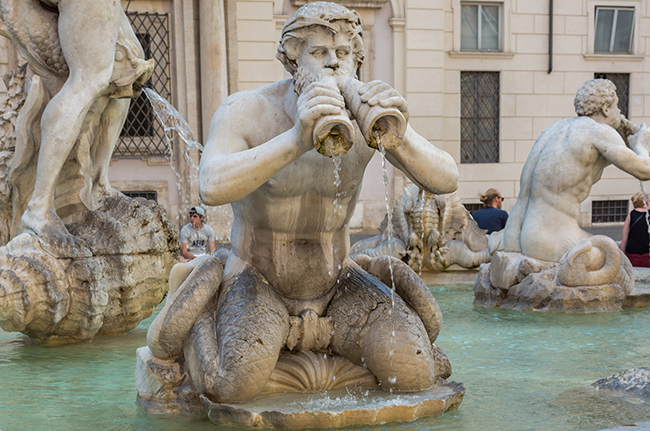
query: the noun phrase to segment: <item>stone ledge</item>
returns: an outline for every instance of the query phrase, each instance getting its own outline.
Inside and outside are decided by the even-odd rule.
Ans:
[[[368,8],[379,9],[383,7],[389,0],[333,0],[334,2],[342,5],[349,8]],[[291,0],[291,5],[299,7],[314,1],[304,0]]]
[[[459,406],[466,390],[461,383],[449,382],[437,386],[427,391],[412,393],[391,394],[385,391],[361,391],[355,395],[345,390],[310,393],[288,394],[277,393],[260,397],[250,402],[239,404],[217,404],[201,395],[202,401],[212,422],[218,425],[252,428],[317,428],[344,427],[354,425],[366,425],[410,421],[420,418],[440,415]]]

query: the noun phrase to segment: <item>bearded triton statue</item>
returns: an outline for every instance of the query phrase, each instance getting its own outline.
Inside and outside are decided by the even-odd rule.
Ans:
[[[170,280],[170,297],[148,332],[148,348],[139,349],[138,387],[140,403],[150,410],[169,401],[178,409],[179,394],[200,394],[214,421],[232,424],[218,406],[249,401],[263,393],[373,386],[388,391],[410,393],[442,387],[451,370],[448,359],[434,343],[442,325],[440,309],[427,287],[407,265],[390,257],[349,259],[349,225],[360,190],[364,169],[378,149],[422,188],[437,194],[455,191],[459,174],[452,158],[414,132],[408,124],[407,102],[392,88],[381,80],[363,84],[354,77],[364,57],[359,14],[334,3],[315,2],[303,6],[285,23],[277,56],[294,78],[230,96],[215,113],[201,161],[199,183],[201,196],[208,205],[232,203],[234,222],[231,236],[232,251],[221,260],[211,256],[174,267]],[[457,388],[438,407],[436,415],[459,402],[463,391]],[[160,370],[185,370],[187,375],[177,374],[173,385],[161,379]],[[257,426],[280,426],[269,422],[250,420]],[[315,419],[301,426],[318,426]],[[391,293],[391,273],[396,291]]]

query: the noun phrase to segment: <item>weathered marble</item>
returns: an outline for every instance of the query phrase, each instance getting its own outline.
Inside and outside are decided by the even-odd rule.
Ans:
[[[345,427],[355,425],[377,425],[389,422],[405,422],[428,416],[436,416],[459,407],[466,389],[459,383],[445,383],[423,392],[394,395],[381,391],[361,391],[339,390],[315,393],[307,395],[283,394],[275,394],[261,397],[248,403],[238,404],[214,403],[204,396],[200,396],[207,409],[210,420],[218,425],[252,428],[287,428],[291,429]]]
[[[429,289],[408,265],[389,256],[349,258],[349,225],[358,197],[365,168],[377,150],[429,193],[452,193],[457,187],[458,171],[452,158],[419,135],[408,125],[408,105],[398,92],[382,81],[362,83],[353,76],[365,57],[359,14],[335,3],[315,2],[300,8],[284,25],[277,56],[294,78],[230,96],[216,112],[201,160],[199,186],[206,205],[231,203],[235,217],[231,237],[232,249],[225,262],[211,255],[172,268],[168,301],[149,329],[147,343],[154,360],[141,350],[136,378],[142,406],[177,411],[190,409],[182,395],[186,372],[196,393],[203,400],[208,416],[217,423],[250,426],[332,426],[402,420],[441,413],[460,402],[464,388],[445,382],[451,375],[450,361],[435,342],[442,328],[442,313]],[[320,409],[282,416],[257,412],[238,413],[249,403],[281,397],[278,393],[299,392],[298,399],[309,397],[305,392],[368,387],[385,393],[384,397],[397,402],[408,393],[422,393],[423,400],[400,408],[335,413],[328,423],[320,421]],[[178,364],[172,384],[165,375]],[[439,394],[432,402],[428,392]]]
[[[413,185],[404,189],[393,206],[390,228],[386,217],[379,228],[380,232],[377,236],[361,240],[353,245],[350,252],[353,257],[360,254],[372,256],[390,255],[404,261],[413,269],[419,272],[423,270],[443,271],[454,265],[461,268],[475,268],[482,264],[490,261],[494,252],[501,248],[502,233],[496,232],[488,236],[485,230],[480,229],[469,213],[461,203],[457,193],[434,195]]]
[[[161,302],[167,289],[168,268],[177,260],[178,234],[162,209],[151,201],[116,196],[106,199],[98,210],[81,213],[77,221],[68,225],[70,232],[86,241],[92,257],[58,258],[51,255],[34,236],[27,233],[20,234],[0,250],[0,326],[4,331],[20,331],[42,343],[90,341],[95,335],[112,335],[125,333],[136,327],[140,321],[151,315],[155,306]]]
[[[491,263],[483,266],[475,284],[475,305],[494,306],[555,312],[594,312],[620,310],[627,296],[631,295],[634,285],[634,273],[631,264],[612,239],[604,236],[593,236],[581,229],[578,223],[579,206],[588,196],[592,186],[599,180],[605,167],[612,164],[641,180],[650,180],[650,130],[645,126],[636,126],[620,115],[614,85],[608,80],[590,80],[578,90],[574,103],[578,117],[557,121],[547,128],[537,139],[522,170],[518,200],[510,215],[503,234],[504,252],[495,254]],[[639,305],[639,300],[629,301]]]
[[[175,261],[178,248],[177,234],[162,209],[152,202],[130,199],[110,187],[108,180],[108,165],[128,111],[129,98],[135,96],[152,71],[153,61],[144,59],[144,53],[119,3],[108,1],[87,2],[71,0],[59,9],[59,1],[21,0],[0,0],[0,34],[10,39],[26,63],[4,79],[9,91],[1,102],[0,143],[0,242],[7,245],[0,249],[0,326],[7,331],[20,331],[44,343],[88,341],[98,334],[122,334],[134,328],[163,298],[170,265]]]

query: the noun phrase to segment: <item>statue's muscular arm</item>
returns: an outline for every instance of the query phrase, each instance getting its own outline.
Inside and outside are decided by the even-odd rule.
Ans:
[[[449,154],[439,149],[417,133],[408,125],[401,145],[387,152],[387,159],[396,167],[406,174],[408,178],[421,188],[436,194],[450,193],[456,191],[458,186],[459,173],[455,162]],[[361,100],[372,106],[379,105],[385,108],[398,108],[408,120],[408,103],[397,91],[382,81],[371,81],[359,89]]]
[[[450,193],[457,190],[459,174],[455,161],[448,153],[439,149],[414,131],[409,124],[406,131],[404,139],[400,146],[387,152],[387,158],[391,163],[407,175],[407,177],[417,185],[431,193],[439,194]]]
[[[274,126],[274,122],[282,119],[287,114],[280,112],[285,104],[283,100],[276,100],[274,104],[258,91],[239,93],[229,97],[220,107],[213,118],[200,165],[199,182],[201,196],[208,205],[220,205],[240,200],[256,190],[279,171],[313,148],[312,133],[315,122],[322,116],[339,114],[345,105],[342,96],[337,92],[317,82],[307,87],[296,103],[297,118],[294,126],[267,141],[265,135]],[[292,93],[282,95],[277,98],[296,98],[290,86],[287,91]],[[278,115],[274,118],[268,114],[275,110]]]
[[[595,135],[594,146],[603,157],[610,163],[640,180],[645,181],[650,180],[650,157],[648,157],[648,148],[650,144],[650,129],[644,124],[637,133],[628,138],[631,147],[627,146],[619,134],[612,128],[608,126],[600,126],[601,132]]]

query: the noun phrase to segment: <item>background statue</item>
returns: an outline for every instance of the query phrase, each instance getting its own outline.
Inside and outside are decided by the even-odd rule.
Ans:
[[[364,57],[359,14],[333,3],[315,2],[301,7],[285,24],[277,55],[294,78],[230,96],[215,113],[201,161],[199,183],[202,197],[208,205],[233,204],[232,250],[222,271],[218,259],[208,256],[174,267],[169,287],[174,292],[148,331],[148,345],[155,358],[140,348],[141,369],[155,370],[155,360],[183,361],[196,391],[209,403],[245,402],[263,392],[311,390],[372,384],[385,390],[408,391],[429,390],[451,374],[449,361],[434,343],[442,323],[439,307],[426,286],[406,264],[389,257],[349,259],[349,222],[356,204],[365,167],[380,146],[388,158],[422,188],[439,194],[455,191],[459,174],[451,157],[402,124],[408,119],[407,103],[394,89],[379,80],[364,84],[353,78]],[[305,372],[292,364],[307,362],[318,369],[340,369],[332,378],[310,383],[300,376],[323,375],[320,371]],[[138,375],[140,402],[149,402],[151,374]],[[391,114],[373,124],[366,121],[373,109]],[[397,294],[391,295],[391,266]],[[351,123],[345,108],[349,109],[357,124]]]
[[[0,19],[4,26],[0,33],[12,40],[35,74],[39,76],[43,89],[33,89],[32,98],[41,98],[31,110],[40,121],[40,131],[32,131],[30,142],[24,144],[37,147],[23,150],[12,166],[14,181],[17,191],[15,210],[20,213],[23,228],[37,236],[46,249],[54,255],[63,257],[90,256],[90,251],[83,246],[83,242],[68,233],[57,213],[55,202],[55,187],[78,172],[70,173],[75,167],[64,166],[76,144],[85,145],[90,157],[89,166],[82,166],[86,191],[74,187],[73,193],[80,193],[79,199],[90,209],[94,209],[102,196],[115,195],[108,182],[108,166],[116,142],[128,112],[129,101],[119,99],[132,97],[151,75],[153,68],[153,60],[145,61],[143,51],[119,3],[107,0],[91,2],[80,0],[1,0],[0,5]],[[29,166],[37,155],[38,161],[34,178]],[[30,200],[24,209],[24,199]]]
[[[560,310],[591,311],[621,309],[624,298],[633,288],[633,271],[628,259],[622,254],[613,240],[603,236],[591,236],[578,225],[579,206],[588,196],[592,187],[600,178],[605,167],[612,164],[641,180],[650,180],[650,159],[648,155],[650,132],[645,124],[640,127],[632,125],[620,113],[614,85],[609,80],[595,79],[586,82],[577,92],[574,103],[578,116],[555,122],[540,135],[532,149],[522,171],[520,193],[504,231],[504,253],[497,253],[485,273],[477,282],[476,289],[477,301],[504,301],[515,307],[519,296],[523,307]],[[522,282],[527,275],[550,267],[557,278],[544,272],[539,276],[547,281],[534,283],[532,277]]]
[[[152,202],[130,199],[110,187],[107,168],[128,111],[130,97],[134,97],[152,72],[153,60],[144,60],[144,53],[119,2],[108,0],[0,0],[0,33],[11,40],[27,63],[5,79],[9,92],[3,103],[1,157],[3,186],[1,195],[4,244],[11,239],[0,251],[0,326],[6,331],[19,331],[45,343],[91,340],[96,334],[119,334],[129,331],[150,314],[164,296],[167,267],[175,257],[178,247],[177,233],[162,209]]]
[[[352,257],[363,254],[373,257],[384,255],[390,255],[405,262],[416,272],[426,269],[433,271],[442,271],[453,265],[457,265],[463,268],[473,268],[490,261],[492,254],[501,246],[502,232],[487,235],[485,230],[481,229],[461,202],[456,192],[434,195],[413,185],[404,189],[394,204],[391,224],[392,230],[388,230],[388,222],[385,218],[379,229],[381,233],[374,237],[361,240],[353,245],[350,252]]]

